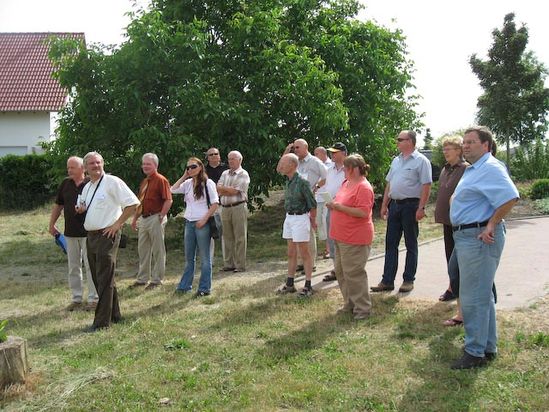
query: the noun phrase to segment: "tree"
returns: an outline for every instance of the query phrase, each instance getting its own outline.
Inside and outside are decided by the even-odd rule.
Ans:
[[[538,138],[543,138],[548,129],[547,116],[549,109],[549,89],[544,87],[544,81],[548,71],[534,56],[533,52],[526,52],[526,47],[528,40],[528,30],[524,24],[517,30],[514,20],[515,15],[511,13],[505,16],[502,30],[494,29],[492,33],[494,42],[488,53],[488,60],[483,61],[474,55],[469,59],[473,71],[479,79],[484,92],[479,98],[477,104],[479,110],[477,116],[478,122],[491,128],[499,142],[506,144],[507,152],[507,164],[510,164],[510,143],[527,144],[534,141]]]
[[[411,83],[411,67],[406,57],[404,40],[401,33],[354,20],[359,8],[357,1],[269,0],[240,1],[154,0],[149,11],[136,13],[127,30],[128,40],[118,49],[110,50],[100,47],[88,47],[65,40],[53,42],[51,57],[58,68],[57,79],[71,91],[71,101],[61,114],[58,139],[50,148],[50,153],[60,160],[73,153],[84,153],[92,149],[100,151],[108,164],[108,169],[138,187],[140,156],[147,151],[154,151],[161,159],[160,170],[172,180],[180,176],[188,156],[202,154],[209,146],[218,146],[223,154],[236,148],[243,153],[245,167],[251,175],[250,197],[266,195],[273,182],[281,182],[274,168],[285,146],[298,137],[305,138],[311,146],[342,140],[354,151],[362,152],[373,166],[372,179],[381,182],[394,150],[394,137],[400,129],[417,127],[419,123],[413,110],[416,98],[404,96]]]
[[[430,128],[428,128],[427,127],[426,132],[424,139],[424,145],[423,149],[426,150],[432,150],[433,148],[433,138],[431,134]]]

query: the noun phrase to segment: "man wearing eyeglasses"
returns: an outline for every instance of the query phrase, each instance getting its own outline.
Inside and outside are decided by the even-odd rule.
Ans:
[[[392,162],[390,169],[386,177],[386,186],[380,214],[387,222],[385,245],[385,256],[384,271],[381,282],[376,286],[371,287],[372,292],[392,291],[398,267],[399,244],[403,233],[407,251],[402,285],[399,289],[400,294],[413,290],[418,259],[418,240],[419,229],[418,222],[425,217],[425,207],[428,201],[432,180],[432,170],[429,160],[416,149],[416,132],[409,130],[403,130],[397,137],[397,147],[400,153]]]
[[[145,153],[142,158],[142,171],[146,176],[140,184],[139,193],[139,199],[141,203],[138,207],[132,221],[131,226],[133,230],[138,230],[138,244],[139,266],[137,280],[130,287],[134,288],[145,286],[145,290],[151,290],[162,284],[165,273],[166,255],[164,238],[167,215],[173,202],[168,180],[158,172],[159,159],[155,153]]]
[[[241,167],[243,157],[241,153],[235,150],[228,154],[229,169],[223,172],[217,185],[217,189],[220,196],[221,210],[221,218],[224,229],[223,231],[224,251],[224,264],[223,271],[227,271],[242,272],[246,270],[247,236],[247,221],[248,215],[247,202],[248,198],[247,194],[250,178],[246,170]]]
[[[226,164],[221,161],[221,157],[219,149],[211,146],[206,153],[206,158],[207,162],[205,168],[206,173],[211,180],[217,185],[218,182],[223,172],[229,168]],[[221,246],[223,258],[225,260],[225,247],[223,237],[223,231],[221,215],[221,207],[218,207],[214,213],[214,217],[221,241]],[[215,247],[213,238],[212,237],[210,247],[211,261],[213,265]]]

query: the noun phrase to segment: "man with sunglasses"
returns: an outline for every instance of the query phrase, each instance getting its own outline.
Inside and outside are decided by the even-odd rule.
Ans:
[[[208,177],[210,179],[217,185],[220,178],[224,171],[229,169],[228,165],[221,161],[221,157],[219,149],[211,146],[206,153],[206,163],[205,170]],[[219,236],[221,240],[221,246],[223,258],[225,260],[225,247],[223,237],[223,231],[221,215],[221,207],[218,207],[214,215],[214,217],[219,232]],[[214,250],[215,250],[214,241],[212,238],[210,247],[211,257],[212,264],[213,264]]]
[[[392,162],[390,169],[386,177],[386,186],[380,214],[387,222],[385,245],[385,256],[384,271],[381,282],[376,286],[371,287],[372,292],[392,291],[398,267],[399,244],[403,233],[407,251],[402,285],[399,289],[400,294],[413,290],[418,258],[418,240],[419,229],[418,222],[425,217],[425,207],[429,197],[432,180],[432,170],[429,160],[416,149],[416,132],[409,130],[403,130],[397,138],[397,147],[400,153]]]

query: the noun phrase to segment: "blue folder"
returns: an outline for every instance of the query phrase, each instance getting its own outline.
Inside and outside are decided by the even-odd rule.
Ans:
[[[66,255],[67,253],[67,247],[66,240],[63,234],[58,233],[58,234],[55,235],[55,242],[62,250]]]

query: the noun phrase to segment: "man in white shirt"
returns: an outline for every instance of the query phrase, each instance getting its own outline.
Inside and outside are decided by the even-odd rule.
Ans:
[[[87,231],[87,253],[93,280],[99,296],[93,324],[85,331],[94,332],[100,329],[109,327],[111,323],[118,323],[121,319],[118,298],[114,277],[117,256],[122,226],[135,212],[140,202],[136,196],[122,180],[115,176],[105,174],[103,157],[98,152],[90,152],[84,156],[84,164],[90,180],[82,190],[82,194],[76,207],[77,213],[86,213],[84,227]]]
[[[326,242],[325,248],[325,252],[319,252],[319,256],[324,255],[325,258],[329,257],[330,254],[327,240],[326,219],[328,210],[325,205],[325,201],[324,197],[320,194],[320,190],[316,191],[315,199],[317,202],[317,213],[316,218],[318,240]],[[320,146],[314,149],[314,156],[318,158],[324,165],[327,171],[331,168],[333,164],[332,160],[328,157],[328,153],[325,147]]]

